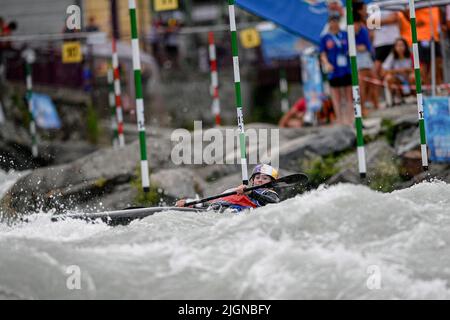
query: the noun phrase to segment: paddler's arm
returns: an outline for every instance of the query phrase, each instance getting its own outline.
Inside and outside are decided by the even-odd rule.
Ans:
[[[187,203],[186,199],[182,199],[178,200],[175,204],[175,207],[185,207],[186,201]],[[205,206],[205,204],[197,204],[196,207],[200,207]],[[194,205],[189,205],[191,206],[186,206],[189,208],[194,208]]]
[[[275,191],[269,189],[265,189],[261,191],[255,190],[253,191],[248,195],[252,198],[256,200],[263,205],[280,202],[280,199],[278,195]]]
[[[182,199],[178,200],[175,204],[176,207],[185,207],[186,201],[187,203],[186,199]],[[193,205],[191,205],[186,207],[190,208],[192,208],[195,206]]]
[[[236,190],[237,194],[242,195],[244,194],[244,191],[247,186],[243,184],[239,186],[234,190],[235,192]],[[248,195],[248,192],[247,193]]]
[[[274,191],[269,189],[263,189],[262,191],[254,190],[246,193],[248,196],[256,200],[262,204],[263,205],[280,202],[280,200],[278,194]],[[240,185],[235,189],[238,194],[244,194],[244,191],[247,186],[245,185]]]

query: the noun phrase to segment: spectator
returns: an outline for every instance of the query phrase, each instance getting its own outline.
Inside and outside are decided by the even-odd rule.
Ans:
[[[95,17],[93,16],[92,15],[89,19],[89,22],[85,29],[86,32],[98,32],[100,29],[98,25],[97,25],[95,21]]]
[[[75,28],[72,29],[68,27],[66,23],[64,23],[64,27],[62,29],[62,33],[64,34],[77,33],[81,33],[81,29]],[[63,42],[67,42],[80,40],[80,38],[76,37],[69,36],[67,37],[63,37]]]
[[[340,0],[327,0],[327,5],[328,15],[332,14],[336,14],[339,15],[339,24],[340,30],[345,31],[347,27],[346,14],[346,12]],[[329,32],[329,23],[326,23],[323,29],[322,30],[320,35],[323,36]]]
[[[399,19],[397,12],[394,12],[385,10],[381,10],[381,15],[380,28],[374,30],[373,44],[375,51],[375,72],[378,77],[381,77],[382,73],[382,65],[385,60],[392,50],[396,39],[400,38]]]
[[[411,49],[412,47],[412,40],[411,27],[409,13],[409,9],[404,9],[406,10],[400,11],[397,13],[398,17],[400,34],[401,38],[403,38],[407,43],[409,48]]]
[[[307,110],[306,104],[306,100],[304,97],[300,97],[294,104],[289,111],[285,113],[279,122],[279,126],[283,128],[293,128],[302,127],[304,122],[304,117]]]
[[[7,37],[12,35],[12,32],[16,30],[17,28],[17,23],[14,21],[12,21],[7,24],[6,23],[3,19],[4,18],[0,17],[0,37]],[[5,41],[0,43],[0,48],[8,48],[11,46],[11,42],[9,41]]]
[[[331,13],[328,18],[329,26],[329,32],[321,37],[320,46],[320,56],[323,69],[328,75],[332,100],[336,117],[336,123],[343,124],[351,126],[353,122],[352,91],[351,86],[352,82],[350,65],[348,53],[348,49],[347,32],[340,30],[339,25],[340,16],[335,13]]]
[[[6,37],[11,36],[12,32],[16,30],[17,29],[17,25],[15,21],[11,21],[8,25],[5,21],[1,16],[0,18],[0,38],[2,37]],[[11,48],[11,42],[9,41],[0,41],[0,83],[3,79],[3,76],[5,68],[4,53],[7,49]]]
[[[442,63],[442,57],[440,45],[439,29],[440,21],[440,14],[438,6],[431,8],[423,8],[416,10],[417,39],[418,43],[420,63],[422,83],[431,84],[431,40],[434,39],[435,43],[436,71],[436,84],[440,84],[443,82]]]
[[[375,75],[373,71],[374,66],[373,57],[373,48],[370,39],[368,30],[364,23],[366,17],[365,6],[362,2],[357,2],[353,4],[354,8],[354,25],[355,31],[356,53],[360,90],[362,115],[367,116],[366,102],[370,99],[374,107],[378,109],[378,95],[369,82],[368,82],[363,79],[374,79]]]
[[[325,96],[322,100],[322,108],[317,112],[317,116],[318,124],[320,125],[331,124],[335,122],[335,114],[331,99],[327,96]]]
[[[305,97],[300,97],[295,103],[289,111],[285,113],[279,122],[279,126],[283,128],[295,128],[313,124],[312,122],[308,122],[306,118],[307,108],[307,101]],[[315,113],[315,117],[319,125],[329,124],[335,121],[335,116],[332,104],[331,99],[325,96],[322,100],[322,108]]]
[[[162,30],[162,20],[160,15],[153,20],[153,21],[150,27],[149,38],[149,40],[153,56],[154,56],[158,63],[159,64],[161,64],[162,60],[161,50],[161,46],[162,36],[161,38]]]
[[[386,59],[382,66],[385,80],[387,82],[390,89],[393,93],[394,100],[395,104],[401,101],[395,101],[396,97],[400,99],[405,95],[409,95],[411,91],[410,87],[414,82],[413,64],[411,55],[406,39],[400,38],[395,41],[393,49]]]
[[[166,65],[169,69],[173,64],[177,69],[179,65],[178,58],[178,34],[180,27],[179,21],[174,18],[168,19],[168,26],[165,33],[165,49],[169,60]]]

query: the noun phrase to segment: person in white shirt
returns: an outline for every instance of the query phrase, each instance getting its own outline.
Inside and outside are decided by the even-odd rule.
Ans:
[[[383,63],[392,50],[395,42],[400,36],[398,16],[397,12],[384,10],[381,10],[381,15],[380,28],[375,28],[373,31],[373,46],[375,49],[375,71],[377,75],[381,76],[382,66]]]
[[[387,82],[390,89],[394,95],[394,99],[398,98],[397,101],[401,101],[401,97],[411,94],[411,86],[415,81],[413,69],[413,62],[410,50],[405,39],[399,37],[395,42],[393,49],[384,62],[382,66],[382,73],[386,82]]]

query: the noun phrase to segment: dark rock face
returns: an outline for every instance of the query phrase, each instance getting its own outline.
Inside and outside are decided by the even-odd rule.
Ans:
[[[139,175],[138,170],[140,160],[139,143],[135,142],[119,150],[109,149],[103,149],[66,164],[36,169],[28,175],[18,180],[1,202],[4,211],[13,211],[23,213],[41,209],[46,210],[53,209],[62,210],[74,207],[78,204],[113,193],[116,186],[126,184]],[[150,170],[155,171],[160,168],[176,167],[170,160],[171,145],[169,141],[154,139],[148,141],[147,149],[152,150],[149,158]],[[168,183],[169,180],[156,176],[162,184]],[[187,185],[186,180],[182,184]],[[171,186],[176,185],[174,181]]]
[[[394,177],[399,176],[399,170],[396,161],[396,157],[394,149],[383,139],[365,145],[367,173],[367,179],[369,183],[382,177]],[[336,164],[339,170],[337,174],[328,180],[327,183],[332,184],[340,182],[344,182],[357,184],[364,183],[360,179],[357,165],[358,161],[356,152],[353,152],[346,156]]]
[[[412,150],[417,149],[420,145],[420,131],[418,127],[411,127],[399,132],[396,136],[395,141],[394,147],[395,147],[396,154],[400,156]]]
[[[24,170],[53,165],[68,163],[81,158],[97,150],[99,148],[84,141],[51,141],[53,142],[39,140],[38,147],[39,154],[37,158],[33,158],[31,152],[31,140],[28,133],[24,128],[16,126],[10,122],[6,122],[0,126],[0,168],[6,171],[13,170]]]
[[[0,168],[6,171],[13,169],[16,170],[24,170],[37,167],[42,160],[43,159],[33,159],[30,148],[31,140],[26,130],[21,127],[16,126],[12,123],[7,121],[0,125]]]

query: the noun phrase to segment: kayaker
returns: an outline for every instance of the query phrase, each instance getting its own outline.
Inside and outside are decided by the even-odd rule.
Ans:
[[[231,209],[237,211],[264,206],[271,203],[278,203],[280,199],[277,193],[273,189],[263,188],[245,192],[244,189],[249,186],[243,185],[243,184],[234,189],[227,190],[224,192],[237,191],[236,195],[227,196],[207,203],[208,208],[214,210]],[[259,164],[254,169],[249,181],[251,186],[256,186],[265,184],[278,179],[278,171],[270,165],[264,164]],[[184,207],[187,200],[183,199],[176,202],[176,207]]]

